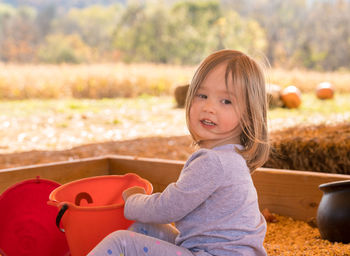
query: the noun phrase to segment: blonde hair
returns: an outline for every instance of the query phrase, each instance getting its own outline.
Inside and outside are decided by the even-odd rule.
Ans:
[[[190,126],[189,118],[192,101],[198,89],[210,71],[222,63],[226,63],[225,80],[227,89],[230,85],[234,93],[233,106],[236,112],[240,114],[240,125],[242,132],[240,136],[240,143],[245,147],[241,150],[237,149],[235,150],[244,157],[250,170],[252,171],[261,166],[267,161],[269,153],[269,142],[267,124],[267,102],[265,86],[265,79],[263,71],[259,64],[252,58],[241,52],[233,50],[222,50],[213,53],[203,60],[195,73],[188,89],[186,101],[186,117],[187,125],[193,139],[195,138]],[[232,84],[228,84],[228,78],[230,75],[232,79]]]

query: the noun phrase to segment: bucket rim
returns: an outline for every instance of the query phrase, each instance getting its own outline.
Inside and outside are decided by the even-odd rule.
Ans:
[[[89,207],[85,206],[78,206],[71,202],[65,201],[60,202],[56,201],[49,201],[48,204],[55,206],[59,208],[61,208],[64,204],[68,205],[68,208],[72,210],[73,209],[81,211],[95,211],[108,210],[112,210],[124,207],[124,203],[107,205],[97,206],[93,206]]]
[[[75,203],[64,201],[58,201],[55,197],[58,192],[59,191],[64,188],[71,185],[72,184],[77,183],[83,181],[100,179],[115,178],[123,178],[128,176],[132,176],[143,182],[147,185],[146,192],[146,194],[151,194],[153,191],[153,187],[151,183],[147,180],[134,173],[125,173],[127,174],[119,175],[109,175],[93,176],[80,179],[71,181],[60,186],[55,189],[50,193],[49,198],[48,204],[59,207],[60,208],[65,204],[67,204],[69,208],[72,208],[81,211],[95,211],[108,210],[120,208],[124,207],[124,202],[117,204],[106,205],[98,206],[90,206],[92,207],[80,206],[73,204]]]
[[[6,188],[6,190],[1,193],[0,196],[0,200],[5,197],[12,192],[12,190],[17,188],[20,187],[25,186],[29,184],[33,184],[45,183],[47,184],[61,186],[61,184],[53,180],[42,178],[41,179],[38,175],[36,178],[29,179],[25,179],[13,184]]]

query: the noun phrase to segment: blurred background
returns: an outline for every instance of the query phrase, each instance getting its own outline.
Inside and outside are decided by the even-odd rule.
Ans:
[[[350,4],[348,0],[258,0],[186,1],[164,0],[154,1],[70,0],[1,0],[0,5],[0,43],[1,47],[0,58],[1,62],[30,63],[86,63],[115,61],[160,63],[189,65],[196,64],[214,50],[225,48],[233,48],[252,54],[264,54],[273,67],[314,69],[320,71],[336,71],[349,70],[350,56]]]
[[[15,155],[11,161],[8,154],[17,152],[67,150],[83,145],[96,143],[96,147],[85,152],[66,153],[61,160],[111,153],[135,154],[143,156],[185,160],[190,152],[187,148],[190,143],[187,139],[181,143],[174,139],[165,139],[162,143],[158,141],[150,147],[145,144],[142,153],[138,148],[129,146],[129,150],[116,150],[120,144],[100,144],[147,137],[188,136],[182,102],[186,92],[186,87],[200,61],[213,51],[228,48],[240,50],[254,57],[265,65],[270,100],[269,127],[271,132],[282,131],[271,135],[274,148],[279,156],[269,166],[278,168],[322,170],[331,168],[349,172],[350,164],[348,155],[350,142],[350,0],[199,0],[195,1],[175,0],[120,0],[0,0],[0,155],[0,166],[10,167],[35,161],[33,155],[21,155],[22,162]],[[325,140],[320,138],[327,135],[327,145],[320,148],[319,152],[331,153],[342,147],[342,157],[334,156],[331,164],[326,165],[319,162],[328,161],[327,156],[318,155],[312,165],[309,154],[315,153],[315,144]],[[55,161],[47,155],[36,158],[35,163]],[[300,166],[300,152],[304,147],[306,156],[302,158],[307,162]],[[290,152],[281,153],[282,148],[294,150],[294,160],[290,160]],[[331,126],[334,133],[320,129],[318,125]],[[177,144],[182,148],[173,149]],[[340,139],[336,144],[334,137]],[[290,141],[282,141],[288,137]],[[307,130],[311,133],[301,133]]]

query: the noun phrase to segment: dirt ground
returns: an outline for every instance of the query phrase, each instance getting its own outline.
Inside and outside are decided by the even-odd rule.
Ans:
[[[174,108],[174,102],[168,98],[152,98],[141,100],[123,100],[115,101],[111,100],[99,101],[88,100],[84,101],[32,101],[0,104],[0,169],[69,160],[115,154],[178,160],[185,160],[191,152],[191,141],[187,131],[184,115],[184,109]]]
[[[186,160],[195,149],[191,146],[191,140],[186,126],[184,109],[174,107],[174,102],[168,97],[162,98],[153,98],[141,100],[99,101],[88,100],[84,101],[44,101],[8,102],[0,105],[0,169],[10,168],[43,163],[48,163],[115,154],[176,160]],[[332,118],[314,114],[307,116],[297,115],[280,118],[269,119],[269,128],[271,132],[294,126],[298,124],[328,122],[339,122],[344,119],[349,120],[350,112],[340,115],[334,114]]]
[[[144,157],[178,160],[186,160],[188,156],[192,153],[194,149],[191,145],[191,138],[188,136],[175,136],[173,137],[151,137],[120,141],[115,141],[102,143],[98,143],[79,146],[68,150],[44,151],[35,150],[23,152],[4,154],[0,154],[0,169],[16,167],[28,165],[47,163],[62,161],[66,161],[83,158],[93,157],[97,157],[105,155],[117,154]]]

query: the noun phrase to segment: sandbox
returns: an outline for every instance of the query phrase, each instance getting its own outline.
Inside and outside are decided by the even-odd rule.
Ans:
[[[279,169],[259,168],[252,175],[259,197],[260,210],[267,209],[276,217],[277,222],[268,223],[268,228],[265,245],[269,255],[350,255],[350,244],[332,243],[322,239],[315,224],[317,209],[323,193],[317,188],[321,184],[334,181],[350,180],[350,175],[322,173]],[[10,186],[21,181],[38,177],[55,181],[61,184],[87,177],[105,175],[118,175],[132,172],[151,182],[155,192],[161,191],[170,183],[176,181],[184,164],[183,161],[166,160],[149,158],[140,158],[129,156],[112,155],[96,158],[91,158],[71,161],[29,166],[0,170],[0,194]]]

